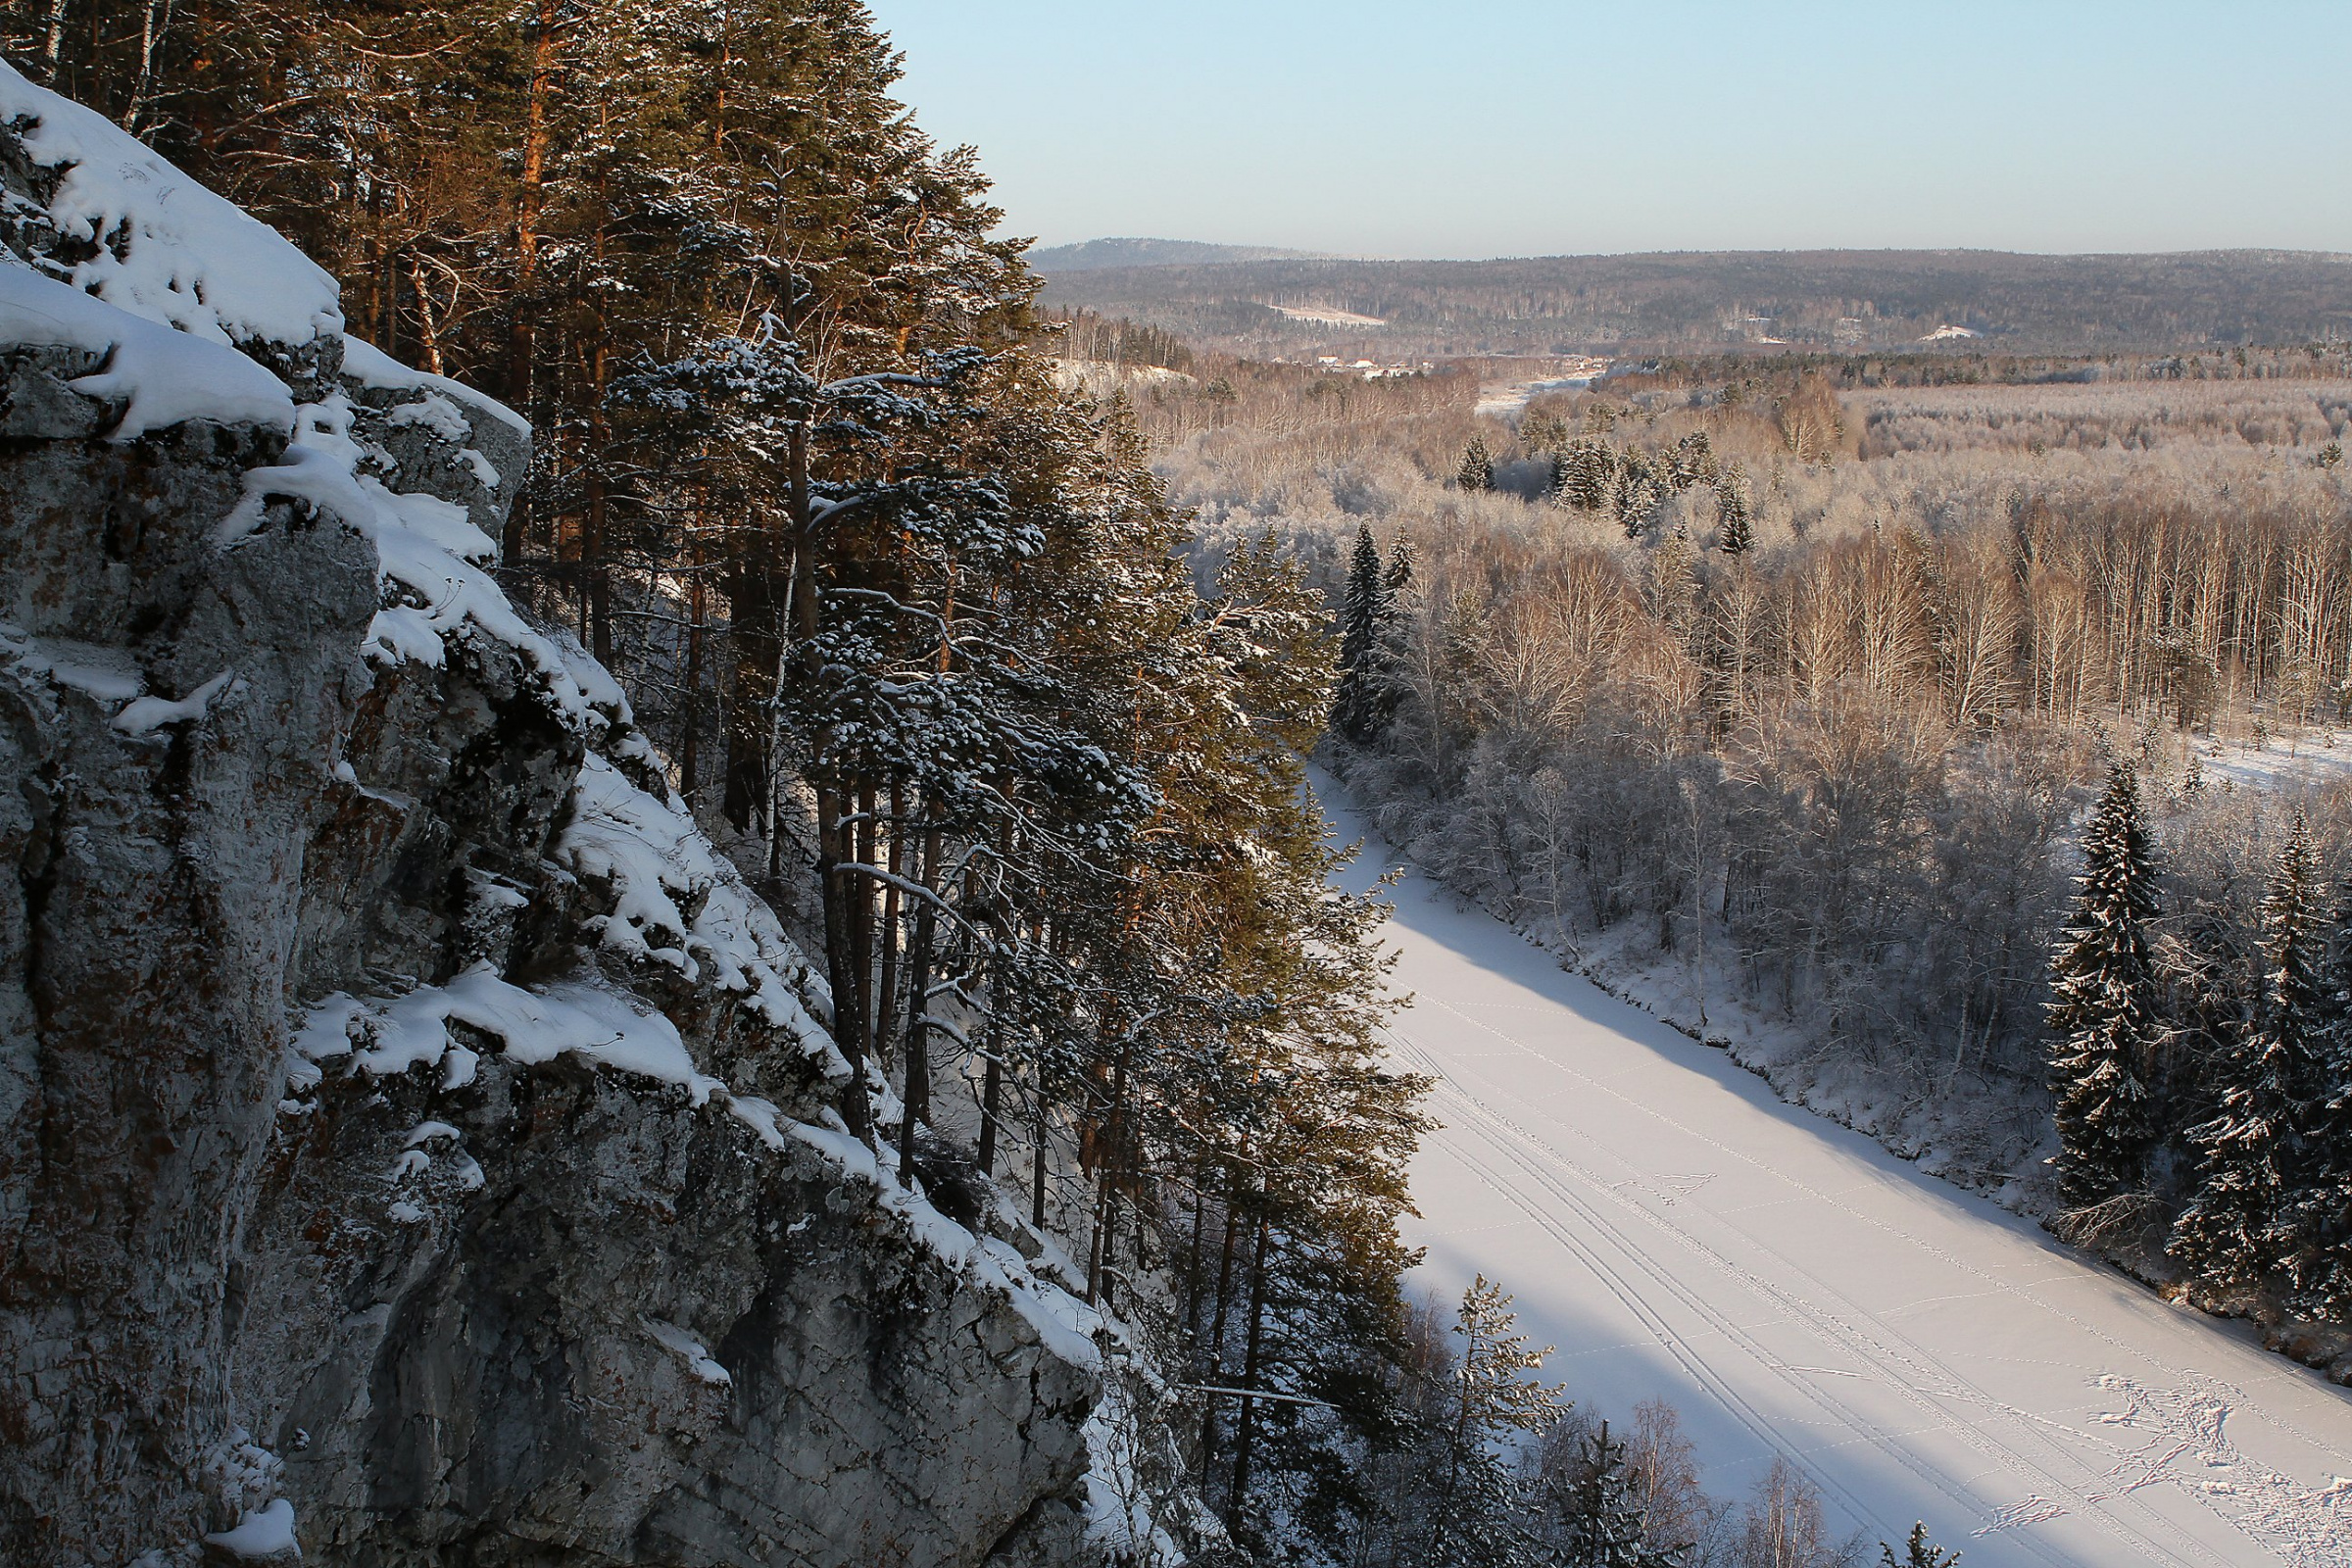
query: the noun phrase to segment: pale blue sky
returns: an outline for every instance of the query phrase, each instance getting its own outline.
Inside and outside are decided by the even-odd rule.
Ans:
[[[1956,246],[2064,252],[2258,246],[2352,251],[2352,0],[1906,3],[1734,3],[1730,0],[868,0],[907,58],[904,95],[936,138],[979,146],[1012,229],[1049,243],[1136,234],[1396,256],[1490,256],[1665,249]]]

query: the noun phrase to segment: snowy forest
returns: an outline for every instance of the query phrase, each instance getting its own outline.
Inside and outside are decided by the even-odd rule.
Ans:
[[[2352,394],[2341,348],[2083,363],[1948,358],[1668,362],[1590,391],[1539,395],[1511,420],[1478,415],[1464,377],[1352,385],[1298,374],[1136,390],[1177,493],[1204,510],[1204,554],[1270,528],[1316,567],[1346,634],[1334,759],[1415,859],[1592,971],[1760,1066],[1790,1093],[2220,1308],[2251,1314],[2324,1361],[2343,1343],[2347,1200],[2338,1120],[2352,1104],[2349,676],[2344,629],[2352,578],[2342,444]],[[2101,869],[2101,832],[2132,843],[2129,874]]]
[[[1687,354],[1741,336],[1820,350],[1834,346],[1895,350],[1947,326],[1991,334],[2004,351],[2078,353],[2299,343],[2340,332],[2337,264],[2323,255],[2262,250],[2042,256],[1983,250],[1668,250],[1635,254],[1505,256],[1480,260],[1394,260],[1268,254],[1248,246],[1197,255],[1164,241],[1131,240],[1062,248],[1053,256],[1049,305],[1142,320],[1204,346],[1265,358],[1296,355],[1317,342],[1374,356],[1526,356],[1585,352]],[[1347,311],[1371,324],[1344,338],[1284,315],[1282,306]]]
[[[1849,1534],[1799,1465],[1714,1487],[1669,1401],[1603,1408],[1518,1327],[1509,1278],[1439,1301],[1414,1286],[1410,1173],[1435,1084],[1394,1053],[1386,901],[1334,885],[1350,861],[1309,783],[1320,762],[1417,869],[1802,1102],[2317,1367],[2352,1354],[2352,359],[2340,345],[2030,359],[1972,351],[1645,361],[1570,389],[1478,358],[1364,380],[1042,297],[972,150],[934,143],[899,96],[901,60],[860,0],[6,1],[0,54],[284,234],[337,281],[353,339],[511,406],[535,431],[527,474],[472,473],[518,490],[498,543],[497,588],[614,677],[646,769],[809,956],[846,1073],[825,1110],[862,1158],[959,1225],[1006,1210],[1131,1358],[1097,1422],[1123,1452],[1115,1560],[1383,1568],[1947,1568],[1945,1546]]]

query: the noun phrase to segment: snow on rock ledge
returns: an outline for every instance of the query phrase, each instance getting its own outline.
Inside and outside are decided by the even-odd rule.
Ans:
[[[292,394],[283,381],[243,355],[118,309],[16,262],[13,253],[0,253],[0,342],[74,349],[95,356],[102,368],[69,381],[72,390],[91,398],[124,402],[123,414],[108,434],[120,442],[189,419],[250,424],[291,434],[295,420]]]
[[[342,330],[337,283],[276,232],[191,179],[96,112],[33,85],[0,62],[0,123],[14,127],[33,187],[11,192],[5,208],[12,249],[38,254],[44,271],[112,306],[210,343],[238,348],[259,344],[299,347]]]
[[[557,845],[556,858],[580,877],[611,887],[614,908],[591,921],[605,949],[672,965],[689,982],[704,979],[723,990],[747,994],[766,1020],[824,1060],[828,1078],[847,1082],[850,1066],[799,1000],[815,992],[830,1008],[823,981],[783,932],[773,913],[751,894],[733,865],[715,854],[675,796],[662,800],[631,783],[618,768],[591,751],[574,784],[572,816]]]

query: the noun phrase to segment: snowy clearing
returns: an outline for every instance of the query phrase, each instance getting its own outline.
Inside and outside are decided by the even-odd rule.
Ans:
[[[1051,361],[1053,378],[1058,387],[1105,400],[1118,392],[1132,388],[1197,384],[1194,376],[1176,369],[1151,365],[1125,365],[1056,358]]]
[[[2316,787],[2352,773],[2352,748],[2331,732],[2291,729],[2259,745],[2205,738],[2191,752],[2206,781],[2262,789],[2299,789]]]
[[[1482,387],[1474,412],[1481,416],[1506,417],[1522,411],[1537,396],[1555,391],[1587,389],[1606,371],[1611,361],[1593,359],[1564,375],[1491,383]]]
[[[1416,999],[1392,1032],[1400,1063],[1441,1077],[1431,1107],[1442,1123],[1415,1159],[1412,1240],[1429,1253],[1413,1283],[1451,1299],[1481,1271],[1516,1294],[1521,1322],[1537,1343],[1559,1347],[1545,1371],[1580,1400],[1620,1419],[1642,1398],[1661,1396],[1679,1407],[1715,1495],[1741,1496],[1779,1453],[1800,1463],[1824,1493],[1837,1529],[1898,1542],[1916,1517],[1974,1568],[2019,1565],[2352,1565],[2352,1394],[2258,1347],[2246,1331],[2177,1308],[1995,1206],[1923,1174],[1867,1140],[1776,1099],[1765,1082],[1599,989],[1427,879],[1409,874],[1395,890],[1396,987]],[[1347,883],[1361,890],[1393,860],[1326,774],[1315,782],[1342,835],[1368,841]]]
[[[1319,324],[1375,327],[1387,324],[1386,318],[1350,312],[1340,308],[1315,306],[1298,307],[1270,303],[1268,307],[1292,319]]]

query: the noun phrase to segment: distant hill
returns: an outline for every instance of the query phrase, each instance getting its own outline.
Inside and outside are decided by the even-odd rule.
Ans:
[[[1054,271],[1042,303],[1152,323],[1197,344],[1262,356],[1356,346],[1375,357],[1715,351],[1744,343],[1820,350],[1885,351],[1930,344],[1949,352],[2100,353],[2286,344],[2352,337],[2352,257],[2328,253],[2266,251],[2054,256],[1977,251],[1820,251],[1690,253],[1462,261],[1347,261],[1291,256],[1201,265],[1176,259]]]
[[[1033,270],[1046,274],[1108,269],[1212,265],[1309,258],[1316,253],[1268,247],[1236,246],[1152,238],[1102,238],[1080,243],[1030,250],[1026,258]]]

